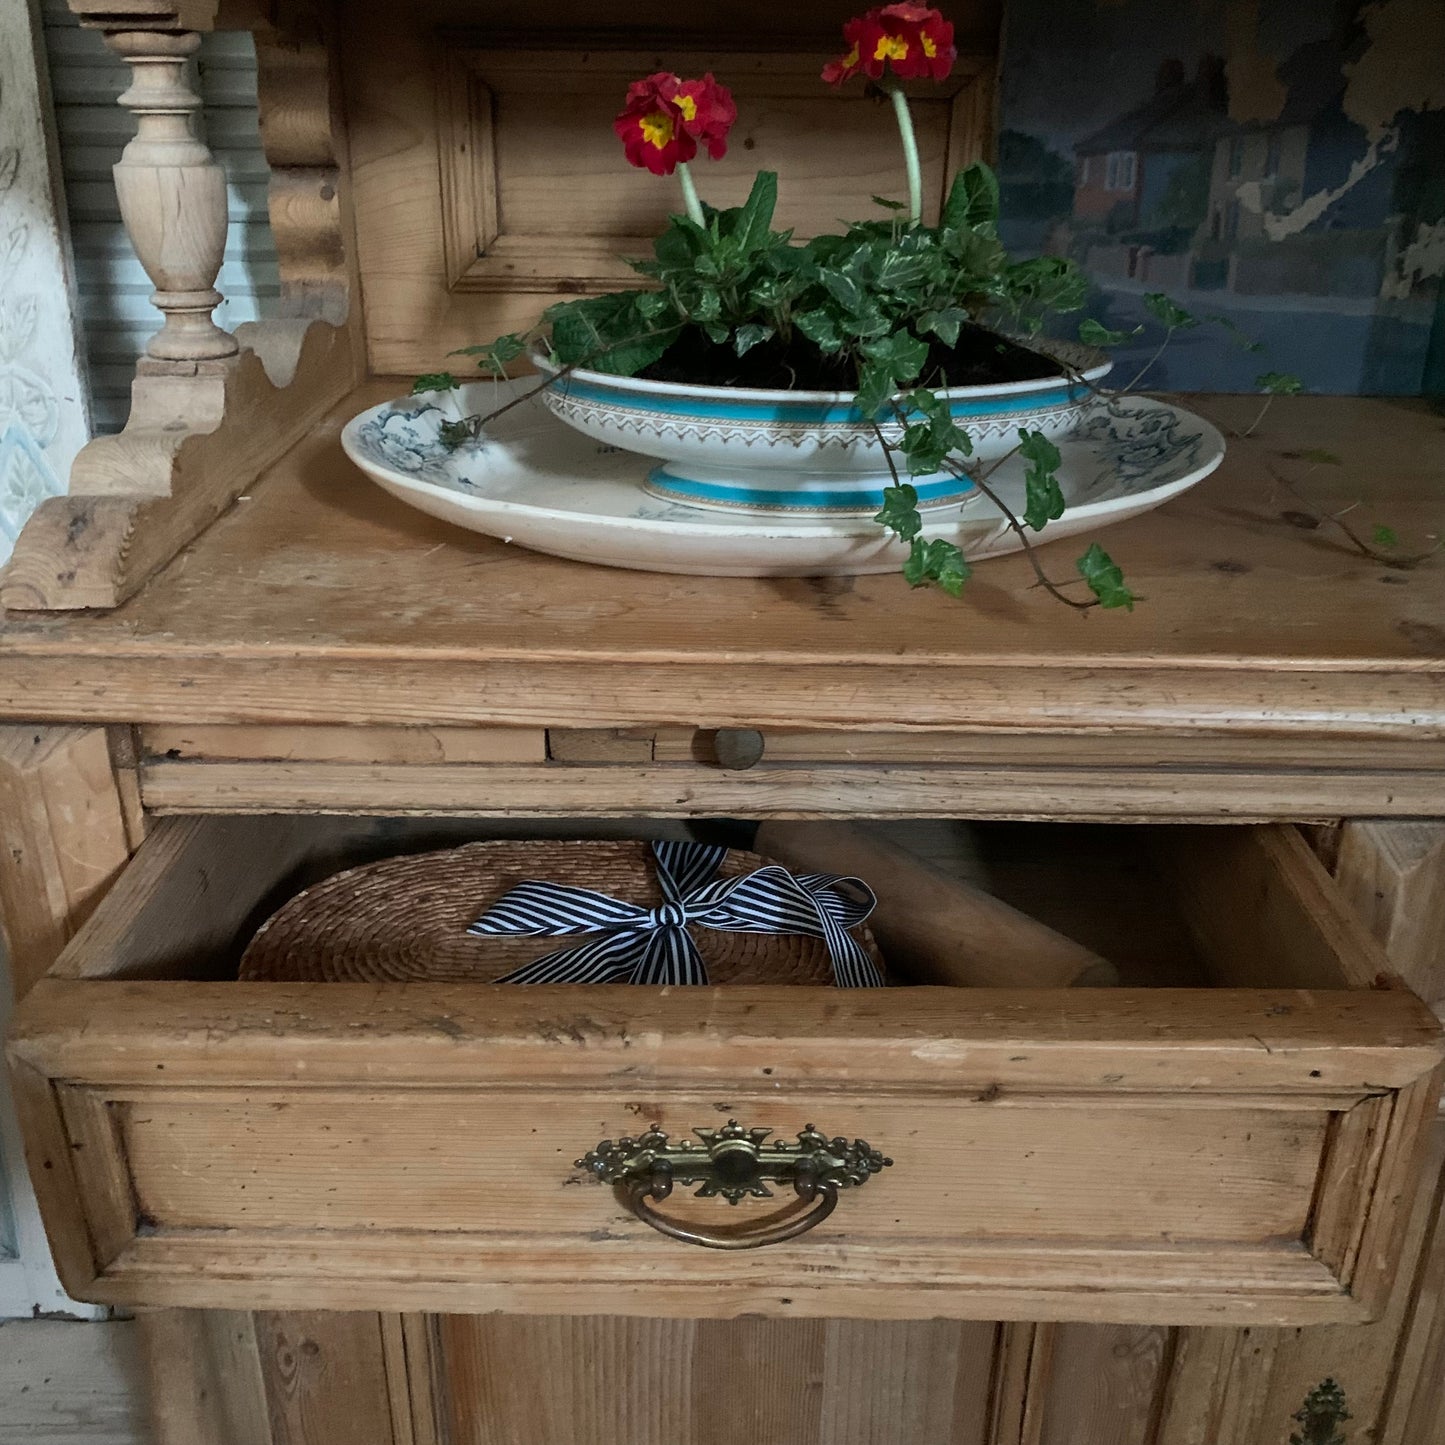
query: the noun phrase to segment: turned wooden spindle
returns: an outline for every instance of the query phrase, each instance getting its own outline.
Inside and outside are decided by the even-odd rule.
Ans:
[[[156,289],[151,299],[164,316],[163,328],[147,342],[146,355],[160,360],[194,362],[223,358],[238,352],[236,339],[216,324],[210,314],[223,298],[214,285],[222,263],[227,229],[226,175],[194,131],[194,117],[202,102],[189,85],[186,66],[201,42],[198,33],[122,32],[107,34],[107,44],[131,65],[132,83],[118,101],[136,116],[137,130],[113,171],[123,222],[139,259]]]

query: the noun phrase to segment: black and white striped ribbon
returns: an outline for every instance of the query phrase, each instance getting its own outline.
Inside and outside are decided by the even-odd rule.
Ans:
[[[690,924],[723,931],[813,936],[825,940],[839,987],[875,987],[884,982],[877,967],[847,930],[867,919],[877,902],[871,890],[858,879],[813,873],[795,875],[774,864],[740,877],[718,879],[714,876],[728,853],[723,847],[670,841],[651,844],[663,903],[655,909],[629,903],[592,890],[539,880],[527,880],[513,887],[467,928],[471,935],[553,937],[595,933],[602,936],[578,947],[549,953],[504,976],[498,982],[523,984],[568,983],[707,984],[706,967],[686,927]]]

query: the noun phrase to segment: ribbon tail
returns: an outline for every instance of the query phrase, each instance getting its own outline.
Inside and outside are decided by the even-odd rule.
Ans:
[[[637,967],[644,941],[638,933],[613,933],[574,948],[555,950],[520,967],[494,981],[501,984],[601,984],[630,982]]]
[[[830,954],[835,982],[838,986],[848,988],[884,987],[884,980],[878,967],[835,914],[834,909],[838,896],[829,890],[814,895],[825,940]]]

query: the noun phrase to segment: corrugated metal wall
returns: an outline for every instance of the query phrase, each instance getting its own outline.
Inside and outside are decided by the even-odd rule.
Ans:
[[[160,319],[148,299],[153,287],[132,253],[121,222],[110,170],[135,128],[131,116],[115,103],[130,78],[128,67],[107,49],[98,33],[80,29],[62,0],[42,0],[44,33],[88,364],[94,429],[117,431],[125,421],[135,360]],[[279,286],[275,253],[266,210],[267,168],[257,126],[255,54],[249,33],[221,33],[205,36],[196,63],[197,92],[203,98],[202,132],[228,177],[230,231],[218,286],[226,299],[215,315],[227,329],[274,312]]]

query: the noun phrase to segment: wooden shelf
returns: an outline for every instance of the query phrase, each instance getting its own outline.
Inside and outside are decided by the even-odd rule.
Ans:
[[[811,727],[1200,732],[1315,738],[1389,735],[1423,744],[1445,731],[1445,566],[1396,571],[1359,555],[1328,527],[1303,528],[1284,517],[1301,506],[1277,478],[1295,480],[1321,512],[1362,501],[1361,518],[1386,522],[1410,545],[1437,531],[1445,436],[1425,403],[1304,397],[1278,400],[1254,437],[1234,444],[1219,473],[1163,510],[1108,531],[1104,540],[1144,599],[1135,612],[1072,614],[1040,592],[1019,556],[983,563],[963,602],[906,587],[898,577],[738,580],[614,571],[541,556],[435,522],[382,494],[343,457],[336,434],[352,413],[403,388],[384,378],[357,388],[139,595],[104,616],[9,614],[0,630],[0,707],[39,720],[132,718],[137,721],[606,725],[667,722]],[[1208,398],[1201,405],[1227,422],[1245,422],[1259,407],[1256,398]],[[1075,547],[1044,549],[1054,573],[1070,574]],[[1338,464],[1298,459],[1310,449],[1338,457]]]

